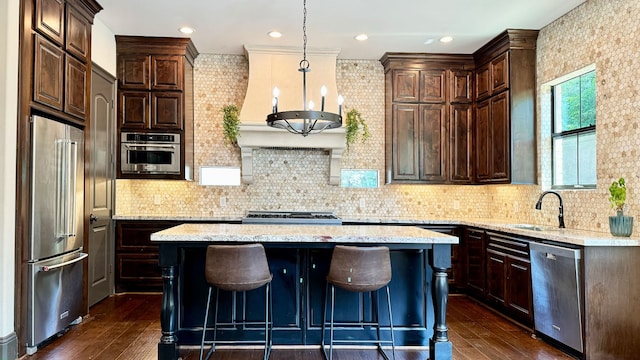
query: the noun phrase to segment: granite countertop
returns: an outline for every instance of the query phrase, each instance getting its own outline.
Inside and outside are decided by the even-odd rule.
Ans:
[[[272,243],[316,243],[320,242],[335,243],[365,243],[388,244],[456,244],[460,241],[456,237],[412,226],[387,226],[353,225],[349,226],[315,225],[296,226],[286,225],[279,225],[219,224],[187,223],[158,232],[151,235],[151,241],[192,242],[249,242]]]
[[[399,218],[342,218],[343,222],[353,224],[400,224],[431,225],[455,225],[476,227],[488,230],[497,231],[543,240],[549,240],[567,244],[596,247],[601,246],[629,246],[633,247],[640,246],[640,237],[615,237],[607,232],[600,232],[571,229],[563,229],[545,225],[515,223],[511,220],[506,220],[479,218],[461,220],[457,219],[427,219],[416,217],[401,217]],[[121,216],[114,216],[114,220],[157,220],[195,222],[201,221],[240,222],[241,217],[205,217],[183,216]],[[290,235],[298,228],[287,225],[284,231]],[[534,225],[534,228],[523,228],[530,225]],[[261,230],[263,225],[259,225]]]

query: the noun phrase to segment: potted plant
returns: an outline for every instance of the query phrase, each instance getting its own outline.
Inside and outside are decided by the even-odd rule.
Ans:
[[[352,144],[360,137],[363,144],[370,136],[369,130],[365,120],[357,109],[353,108],[347,112],[345,121],[346,133],[346,140],[347,150],[349,150],[351,144]]]
[[[616,216],[610,216],[609,219],[610,231],[613,236],[623,236],[627,237],[631,235],[633,230],[633,217],[624,215],[624,207],[626,200],[627,190],[625,181],[622,177],[610,184],[609,191],[610,195],[609,200],[611,207],[617,212]]]
[[[223,113],[223,133],[224,137],[225,145],[230,145],[234,146],[237,145],[237,138],[239,135],[239,110],[238,106],[234,104],[230,104],[223,107],[221,110]]]

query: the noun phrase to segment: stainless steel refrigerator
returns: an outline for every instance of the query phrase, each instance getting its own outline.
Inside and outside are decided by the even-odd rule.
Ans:
[[[28,270],[28,306],[27,353],[34,354],[40,343],[63,330],[71,324],[81,322],[83,293],[83,261],[88,255],[83,252],[84,174],[84,138],[82,130],[41,116],[33,116],[31,120],[31,215]]]

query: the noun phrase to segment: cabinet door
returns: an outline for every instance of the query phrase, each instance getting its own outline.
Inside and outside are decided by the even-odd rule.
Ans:
[[[447,113],[445,104],[426,104],[420,106],[419,140],[420,148],[419,159],[421,159],[420,174],[420,179],[429,181],[444,182],[446,179],[446,158],[447,146],[446,137]]]
[[[436,69],[438,70],[428,70],[420,71],[420,102],[438,103],[442,103],[446,101],[446,70]]]
[[[474,149],[475,155],[475,171],[476,181],[481,182],[485,182],[491,180],[491,146],[490,101],[486,100],[477,104],[476,112],[475,135],[475,145]]]
[[[487,257],[487,298],[492,301],[501,305],[504,305],[505,301],[506,279],[506,267],[505,263],[506,259],[506,255],[493,249],[486,249]]]
[[[479,230],[467,229],[465,237],[465,242],[467,253],[467,284],[470,292],[480,297],[484,297],[486,279],[485,281],[485,241],[484,232]]]
[[[183,90],[183,56],[162,56],[154,55],[151,57],[152,65],[152,70],[151,74],[152,84],[152,90]]]
[[[449,136],[449,151],[450,163],[449,178],[451,182],[458,183],[468,183],[472,181],[473,177],[472,164],[472,140],[473,136],[472,117],[472,109],[471,104],[454,104],[450,105]]]
[[[40,35],[35,35],[35,49],[33,97],[35,101],[49,106],[58,110],[63,110],[63,79],[65,60],[65,54],[60,48],[50,42]]]
[[[450,89],[450,103],[467,103],[472,101],[472,72],[469,70],[456,70],[451,72]]]
[[[90,20],[86,17],[69,2],[67,6],[65,48],[68,52],[75,56],[82,61],[86,63],[89,55],[90,42],[91,26]]]
[[[393,120],[392,137],[393,144],[392,148],[393,166],[393,180],[418,180],[419,176],[417,136],[419,113],[419,105],[400,104],[392,105]]]
[[[118,55],[118,73],[119,89],[149,90],[151,88],[150,73],[150,56],[138,55]]]
[[[300,296],[301,298],[302,275],[300,263],[300,249],[266,249],[267,256],[270,269],[273,276],[271,286],[272,291],[273,313],[273,326],[282,329],[287,328],[293,330],[301,330],[302,326],[300,322],[301,318],[301,307]],[[264,292],[260,291],[254,293],[258,298],[252,298],[248,296],[247,302],[252,305],[248,308],[262,308],[257,304],[264,304]],[[264,311],[263,310],[257,320],[263,319]]]
[[[148,129],[150,126],[150,93],[142,91],[121,91],[118,101],[119,101],[118,124],[121,129],[133,129],[131,130]]]
[[[476,79],[475,83],[476,87],[476,94],[478,101],[488,97],[491,93],[490,84],[490,64],[485,64],[477,69],[476,74]]]
[[[170,129],[181,130],[183,126],[182,93],[180,92],[151,92],[151,105],[152,109],[151,114],[151,129]]]
[[[491,181],[504,181],[509,180],[510,168],[510,132],[509,109],[509,103],[508,92],[504,92],[491,98],[490,117],[490,129],[491,163]]]
[[[510,312],[526,322],[531,323],[533,320],[533,314],[531,278],[531,272],[530,261],[526,259],[513,257],[509,256],[506,264],[507,272],[506,304]]]
[[[34,26],[36,30],[45,35],[57,45],[62,46],[64,38],[64,24],[65,6],[63,0],[36,0],[35,5],[35,22]]]
[[[65,63],[65,84],[64,111],[70,114],[84,119],[87,114],[88,100],[89,98],[86,93],[87,85],[87,69],[85,64],[69,56],[66,56]]]
[[[491,63],[491,93],[495,94],[508,88],[509,86],[509,53],[505,51],[505,53],[495,58]]]
[[[419,94],[419,76],[420,72],[416,70],[393,70],[393,80],[392,101],[397,102],[417,102]]]

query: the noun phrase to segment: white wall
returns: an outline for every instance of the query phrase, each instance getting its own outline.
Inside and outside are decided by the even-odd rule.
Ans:
[[[0,176],[0,290],[0,334],[0,339],[12,334],[14,329],[15,255],[15,211],[16,169],[17,105],[18,42],[19,32],[19,0],[0,1],[0,172],[4,175]]]
[[[92,62],[98,65],[112,75],[116,76],[117,67],[116,62],[116,48],[115,37],[112,31],[104,25],[99,18],[99,14],[94,20],[94,23],[92,29],[92,47],[91,52]]]

